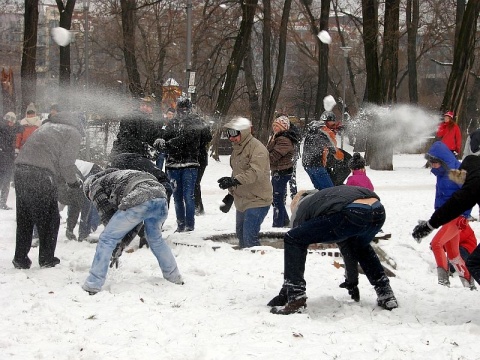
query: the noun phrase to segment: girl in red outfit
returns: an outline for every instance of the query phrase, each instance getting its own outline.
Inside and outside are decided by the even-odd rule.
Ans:
[[[444,120],[439,126],[437,132],[437,138],[443,142],[454,154],[456,157],[460,152],[462,140],[459,126],[455,123],[454,119],[454,112],[449,111],[444,114]]]

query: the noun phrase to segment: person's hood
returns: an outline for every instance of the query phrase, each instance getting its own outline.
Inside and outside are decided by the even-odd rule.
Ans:
[[[86,133],[82,121],[83,117],[83,113],[75,112],[60,112],[50,117],[48,123],[69,125],[75,127],[79,131],[82,136]]]
[[[26,126],[35,126],[39,127],[42,125],[42,121],[41,120],[38,116],[33,116],[35,117],[31,117],[27,118],[28,117],[23,118],[20,122],[21,125]]]
[[[450,170],[459,169],[460,163],[453,154],[444,143],[440,141],[436,141],[432,145],[428,151],[425,155],[425,157],[428,161],[435,160],[440,162],[445,170]]]
[[[460,185],[463,185],[465,181],[474,176],[480,177],[480,157],[475,155],[469,155],[463,160],[459,168],[460,169],[453,170],[449,172],[449,179]]]

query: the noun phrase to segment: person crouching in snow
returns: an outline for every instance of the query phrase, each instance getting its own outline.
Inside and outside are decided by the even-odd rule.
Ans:
[[[351,263],[359,262],[377,294],[377,304],[385,309],[390,310],[399,307],[387,277],[378,257],[370,246],[371,242],[384,223],[386,215],[385,210],[377,194],[367,189],[354,186],[340,185],[320,190],[306,191],[299,192],[292,202],[292,228],[284,236],[284,282],[279,294],[270,301],[267,305],[272,307],[271,313],[285,315],[299,312],[306,307],[306,283],[304,277],[306,259],[309,245],[315,243],[331,244],[344,242]]]
[[[114,249],[127,233],[136,227],[139,223],[144,222],[146,237],[151,250],[156,257],[165,279],[176,284],[183,284],[183,280],[174,257],[169,246],[162,237],[162,225],[167,217],[168,211],[165,188],[160,184],[154,176],[148,173],[134,170],[120,170],[112,168],[98,173],[87,178],[83,188],[85,195],[92,201],[99,212],[102,222],[106,227],[100,235],[90,273],[82,287],[86,291],[91,295],[95,294],[100,291],[105,282],[110,260]]]

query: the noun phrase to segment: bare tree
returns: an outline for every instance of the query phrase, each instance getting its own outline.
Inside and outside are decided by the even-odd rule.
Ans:
[[[418,103],[417,71],[417,38],[419,22],[419,0],[407,0],[406,17],[407,35],[408,79],[408,86],[410,103],[414,104]]]
[[[70,86],[71,78],[71,72],[70,49],[70,43],[66,46],[60,46],[60,55],[59,78],[59,84],[61,88]],[[60,15],[60,21],[59,25],[63,28],[69,30],[71,29],[72,20],[72,16],[74,9],[76,0],[66,0],[66,6],[62,0],[56,0],[57,7],[59,11]]]
[[[24,113],[26,108],[30,102],[36,102],[36,87],[37,75],[35,65],[36,67],[36,61],[38,14],[38,0],[25,0],[24,27],[24,34],[21,71],[21,84],[22,100],[21,113]]]

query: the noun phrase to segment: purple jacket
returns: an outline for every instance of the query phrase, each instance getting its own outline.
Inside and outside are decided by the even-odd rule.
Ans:
[[[374,187],[367,175],[365,171],[357,170],[353,170],[353,174],[347,179],[346,185],[353,186],[357,186],[366,188],[372,191],[374,191]]]

